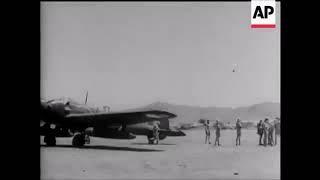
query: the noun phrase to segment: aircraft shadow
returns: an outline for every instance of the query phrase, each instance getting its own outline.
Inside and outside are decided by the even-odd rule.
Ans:
[[[67,148],[72,148],[85,149],[89,149],[106,150],[124,151],[145,152],[160,152],[165,150],[149,149],[141,148],[123,147],[113,146],[97,145],[87,146],[79,147],[75,147],[71,145],[57,145],[52,147]],[[51,147],[53,146],[49,146],[41,144],[40,147]]]
[[[164,143],[160,143],[156,145],[155,144],[141,143],[132,143],[130,144],[137,145],[148,145],[152,146],[163,145],[175,145],[177,144]]]

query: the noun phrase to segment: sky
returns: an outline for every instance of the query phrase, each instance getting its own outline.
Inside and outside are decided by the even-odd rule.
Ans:
[[[41,80],[41,97],[47,100],[63,97],[69,97],[81,103],[85,102],[85,95],[88,90],[88,104],[97,107],[108,105],[113,110],[119,110],[144,106],[158,101],[176,104],[196,106],[239,107],[265,102],[280,102],[280,4],[277,2],[276,13],[277,28],[273,29],[251,29],[250,24],[250,2],[118,2],[41,2]]]

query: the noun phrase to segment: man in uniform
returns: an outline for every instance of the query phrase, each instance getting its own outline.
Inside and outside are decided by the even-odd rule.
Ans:
[[[215,144],[213,145],[217,145],[217,143],[219,147],[220,145],[220,140],[219,142],[220,134],[221,127],[218,120],[216,120],[215,128],[216,130],[216,135]]]
[[[264,141],[264,144],[262,145],[267,146],[268,142],[268,136],[269,122],[267,121],[270,121],[266,118],[263,123],[263,133],[264,139],[263,137]]]
[[[205,139],[205,143],[206,145],[208,141],[209,144],[211,144],[210,139],[210,130],[209,125],[209,121],[208,119],[206,123],[204,123],[205,127],[205,132],[206,136]]]
[[[264,130],[263,129],[263,123],[261,119],[257,125],[257,133],[259,136],[259,145],[262,145],[262,139]]]
[[[275,128],[275,145],[277,145],[277,139],[279,135],[280,137],[280,118],[277,117],[276,119]]]
[[[236,124],[236,146],[239,145],[240,147],[240,145],[241,140],[240,142],[241,135],[241,127],[242,129],[241,123],[239,118],[238,117]]]
[[[274,129],[274,124],[275,122],[271,123],[269,123],[268,136],[268,145],[273,146],[274,140],[273,141],[274,135],[273,137]]]
[[[153,130],[153,135],[157,145],[159,142],[159,128],[157,123],[154,123]]]

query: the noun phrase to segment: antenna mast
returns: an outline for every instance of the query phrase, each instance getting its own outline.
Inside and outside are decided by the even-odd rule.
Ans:
[[[86,95],[85,104],[87,104],[88,92],[87,90]]]

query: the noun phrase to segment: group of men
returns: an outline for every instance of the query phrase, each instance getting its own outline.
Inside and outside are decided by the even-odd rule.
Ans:
[[[266,118],[264,121],[260,120],[260,121],[257,125],[257,133],[259,136],[259,145],[265,145],[263,146],[271,145],[269,146],[277,145],[277,140],[280,135],[280,118],[276,118],[276,120],[272,122],[269,122],[269,119]],[[263,143],[262,141],[263,138]]]
[[[277,140],[280,135],[280,118],[277,117],[273,122],[269,122],[269,120],[267,117],[264,121],[260,120],[260,121],[257,125],[257,133],[259,136],[259,145],[265,145],[263,146],[271,145],[269,146],[277,145]],[[217,146],[215,145],[221,146],[220,142],[221,128],[221,124],[217,119],[215,123],[213,126],[214,127],[216,136],[214,145]],[[236,122],[236,127],[235,125],[236,133],[236,146],[240,146],[241,142],[241,131],[242,127],[241,120],[238,118]],[[205,128],[205,133],[206,135],[205,140],[205,144],[211,144],[210,139],[210,131],[209,120],[207,120],[205,124],[204,122]],[[153,127],[153,135],[155,140],[155,144],[159,144],[159,124],[155,123]]]
[[[213,126],[215,130],[216,136],[214,145],[216,146],[216,145],[220,146],[221,145],[220,142],[220,137],[221,125],[217,119],[216,122]],[[208,121],[204,124],[205,126],[205,134],[206,132],[205,144],[209,143],[210,144],[211,144],[210,139],[210,133],[209,120],[206,120]]]
[[[277,117],[276,120],[271,123],[269,121],[267,118],[264,121],[264,123],[261,119],[257,126],[257,132],[259,136],[259,145],[263,145],[265,146],[270,145],[272,146],[277,144],[277,140],[279,135],[280,135],[280,118]],[[236,127],[235,125],[236,133],[236,146],[240,146],[241,142],[241,132],[242,126],[240,118],[238,118],[236,122]],[[217,119],[215,123],[213,126],[215,130],[216,134],[215,144],[213,145],[217,145],[220,146],[220,140],[219,142],[220,137],[221,125]],[[205,144],[211,144],[210,139],[210,131],[209,120],[207,120],[205,124],[204,122],[206,138],[205,139]],[[263,137],[263,143],[261,142]]]

